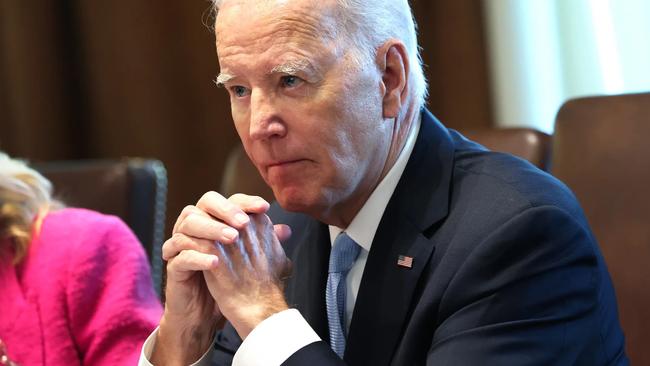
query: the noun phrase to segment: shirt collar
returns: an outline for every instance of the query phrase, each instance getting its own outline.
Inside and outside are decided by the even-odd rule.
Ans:
[[[343,230],[359,245],[366,251],[370,251],[371,246],[380,221],[387,205],[401,177],[412,152],[420,128],[421,120],[419,116],[410,131],[406,141],[396,161],[387,174],[378,185],[346,229],[330,225],[329,228],[331,243],[334,243],[335,239]]]

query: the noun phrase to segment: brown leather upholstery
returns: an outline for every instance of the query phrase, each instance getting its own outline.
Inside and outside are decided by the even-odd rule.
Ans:
[[[619,313],[626,337],[628,354],[633,365],[650,365],[650,240],[650,109],[650,93],[613,96],[591,97],[572,100],[564,104],[557,115],[553,149],[553,174],[563,181],[574,191],[585,211],[587,217],[603,252],[615,285],[619,306]]]
[[[460,131],[466,137],[479,143],[491,150],[501,152],[509,153],[527,160],[541,169],[548,170],[550,164],[551,136],[539,131],[528,128],[500,128],[498,129],[487,129]]]
[[[460,132],[467,137],[480,143],[491,150],[510,153],[525,159],[545,170],[549,167],[549,155],[551,143],[551,137],[541,132],[532,129],[522,128],[506,128],[504,129],[484,129]],[[265,183],[254,166],[248,158],[241,145],[237,145],[231,151],[228,157],[222,181],[221,192],[226,196],[239,192],[261,196],[270,202],[274,200],[272,191]]]
[[[38,170],[53,183],[55,197],[63,201],[67,206],[88,208],[104,213],[119,216],[129,225],[145,248],[152,266],[152,274],[156,291],[160,293],[162,278],[162,266],[161,247],[163,242],[167,185],[166,172],[162,163],[156,160],[131,159],[118,160],[95,160],[51,162],[32,164]]]

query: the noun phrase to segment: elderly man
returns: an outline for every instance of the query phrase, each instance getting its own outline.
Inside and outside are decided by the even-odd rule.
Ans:
[[[233,120],[248,155],[275,194],[279,207],[243,193],[226,198],[212,191],[182,212],[162,253],[168,264],[165,312],[158,329],[145,344],[141,364],[168,365],[206,364],[225,365],[341,365],[622,365],[627,363],[612,285],[600,253],[576,200],[564,185],[520,159],[490,152],[441,125],[424,107],[426,85],[418,55],[415,28],[407,0],[225,0],[216,2],[216,43],[221,73],[217,80],[230,93]],[[217,333],[217,326],[225,317],[227,324]]]

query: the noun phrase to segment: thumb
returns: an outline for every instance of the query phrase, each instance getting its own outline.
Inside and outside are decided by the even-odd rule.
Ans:
[[[277,224],[275,225],[274,226],[274,231],[278,238],[280,242],[284,242],[290,238],[292,233],[291,229],[288,225],[282,224]]]

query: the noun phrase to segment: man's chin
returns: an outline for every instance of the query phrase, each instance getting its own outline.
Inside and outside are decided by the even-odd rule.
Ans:
[[[292,212],[307,213],[309,210],[310,205],[303,200],[297,199],[292,198],[283,196],[281,197],[275,196],[278,203],[284,210]]]
[[[292,188],[286,188],[276,191],[274,188],[274,195],[279,205],[286,211],[309,214],[313,215],[315,210],[319,207],[318,200],[315,199],[314,195],[307,194],[306,192]]]

